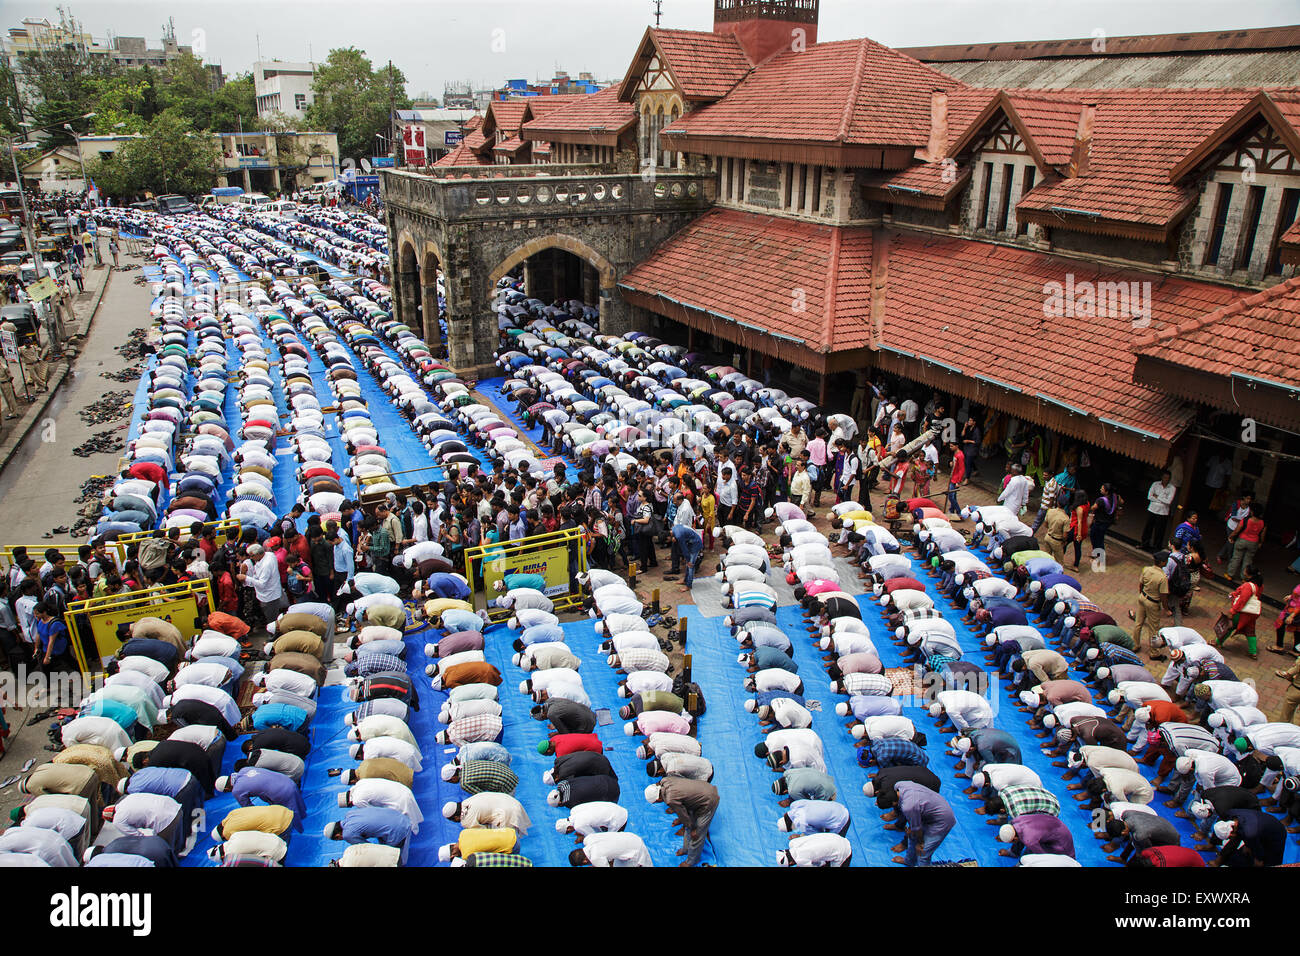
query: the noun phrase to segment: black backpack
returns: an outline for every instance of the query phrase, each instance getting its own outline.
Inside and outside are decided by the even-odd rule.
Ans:
[[[1190,592],[1192,585],[1191,574],[1185,559],[1175,559],[1172,574],[1169,579],[1169,588],[1171,593],[1178,596],[1183,596]]]

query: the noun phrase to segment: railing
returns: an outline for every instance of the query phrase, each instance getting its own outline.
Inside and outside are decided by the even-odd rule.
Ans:
[[[556,610],[571,610],[581,607],[582,595],[573,589],[576,582],[570,576],[570,557],[574,559],[574,575],[582,573],[587,570],[586,537],[584,530],[575,528],[529,536],[524,538],[469,547],[464,550],[465,576],[473,591],[478,592],[477,581],[485,594],[490,620],[502,620],[510,616],[511,610],[493,608],[491,601],[502,594],[495,586],[508,574],[537,574],[544,578],[543,593],[551,599]]]
[[[601,174],[567,175],[561,172],[522,178],[482,176],[472,179],[438,179],[399,172],[381,171],[382,198],[393,207],[448,220],[492,220],[581,215],[603,215],[701,209],[713,201],[717,182],[712,174],[670,172],[647,177],[640,174]]]
[[[210,579],[202,579],[170,585],[162,585],[131,592],[69,603],[65,617],[74,654],[81,672],[94,675],[103,670],[102,660],[113,655],[123,643],[121,632],[140,618],[157,617],[167,620],[178,628],[183,639],[189,640],[200,632],[203,620],[214,607]]]

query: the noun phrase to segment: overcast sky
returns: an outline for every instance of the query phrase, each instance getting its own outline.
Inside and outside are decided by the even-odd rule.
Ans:
[[[477,88],[498,87],[508,78],[548,79],[555,69],[595,73],[598,80],[621,78],[641,34],[653,21],[654,0],[262,0],[258,2],[177,0],[169,3],[81,0],[64,5],[94,35],[144,36],[156,47],[169,16],[174,18],[178,40],[203,49],[206,61],[221,63],[228,73],[245,72],[259,56],[266,59],[323,60],[331,48],[351,45],[363,49],[377,65],[389,59],[407,75],[409,94],[441,96],[445,81],[471,80]],[[1109,36],[1236,29],[1300,23],[1299,0],[1083,0],[822,0],[819,39],[836,40],[867,36],[894,47],[958,43],[1091,37],[1099,29]],[[663,27],[706,30],[711,27],[713,0],[663,0]],[[25,16],[58,20],[57,4],[0,0],[0,27],[16,26]]]

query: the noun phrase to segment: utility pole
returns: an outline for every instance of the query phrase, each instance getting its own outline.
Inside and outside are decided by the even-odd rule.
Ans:
[[[394,116],[395,110],[395,98],[393,68],[391,58],[388,62],[389,107],[388,114],[388,134],[389,150],[394,158],[394,165],[396,165],[396,150],[393,141],[395,130]]]

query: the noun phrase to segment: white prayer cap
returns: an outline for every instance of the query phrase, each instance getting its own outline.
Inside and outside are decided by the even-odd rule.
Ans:
[[[649,784],[644,791],[644,795],[647,802],[652,804],[660,801],[661,797],[661,787],[657,784]]]

